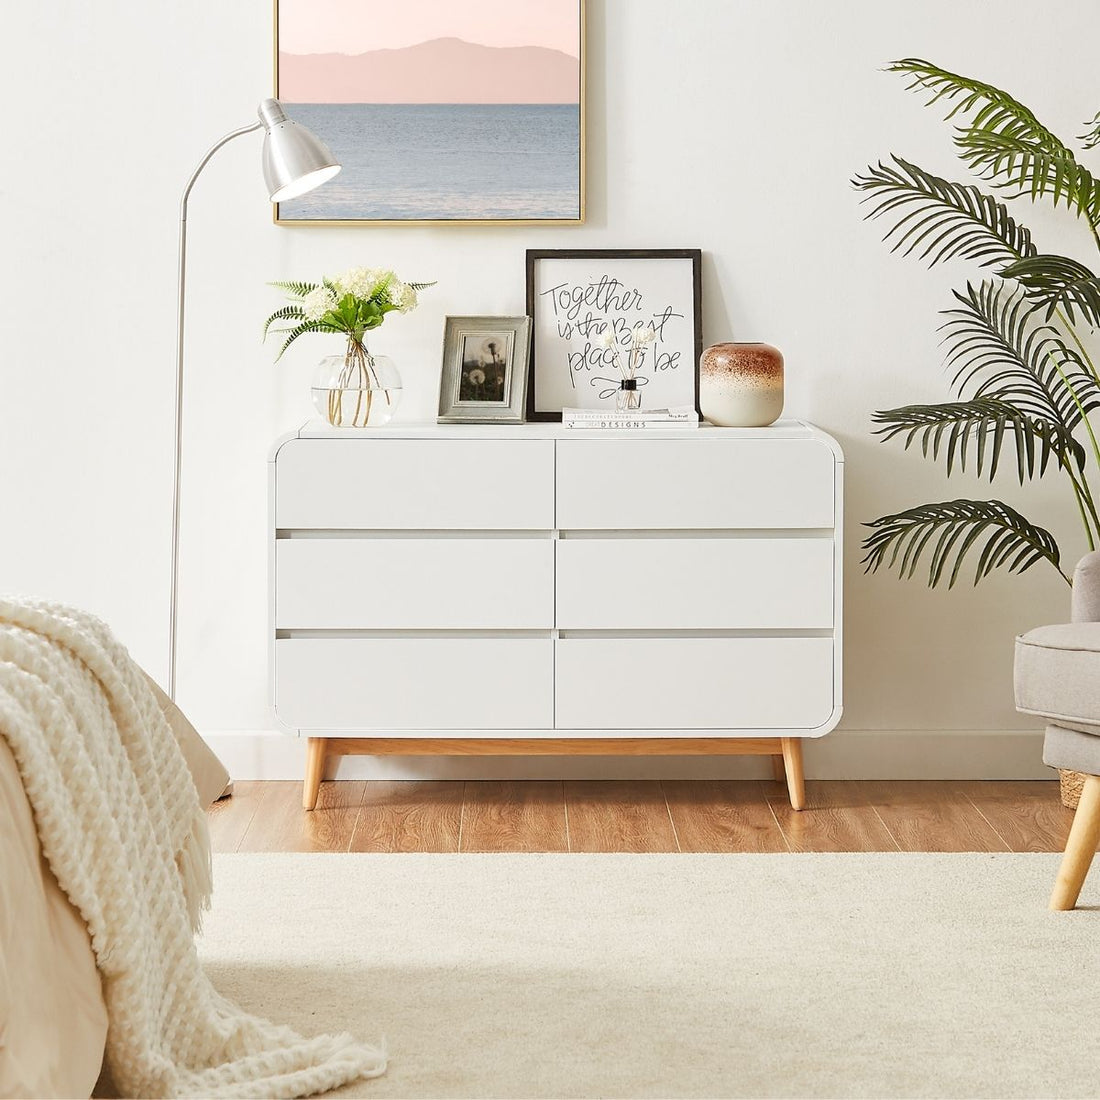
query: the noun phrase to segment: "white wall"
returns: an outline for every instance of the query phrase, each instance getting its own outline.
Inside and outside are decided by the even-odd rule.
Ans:
[[[1011,652],[1015,632],[1064,615],[1067,589],[1046,571],[946,593],[859,571],[860,521],[920,501],[986,492],[870,439],[872,409],[944,397],[935,316],[965,271],[932,272],[888,254],[859,215],[849,176],[891,150],[954,176],[948,127],[880,67],[892,58],[918,55],[1006,86],[1066,138],[1078,134],[1097,107],[1074,74],[1093,71],[1100,15],[1093,0],[923,0],[906,4],[868,0],[589,0],[589,222],[582,228],[323,229],[273,227],[259,176],[259,137],[249,136],[221,151],[192,198],[180,700],[204,731],[269,729],[266,680],[266,454],[274,437],[309,417],[308,378],[325,342],[302,340],[278,367],[258,338],[262,319],[278,301],[267,280],[314,277],[349,264],[394,265],[405,277],[440,281],[416,314],[387,324],[374,343],[397,358],[405,378],[404,417],[433,416],[444,314],[521,312],[525,247],[691,246],[704,248],[704,340],[768,339],[786,353],[789,410],[836,433],[848,453],[846,735],[809,758],[820,774],[870,772],[923,775],[1027,771],[1034,739],[984,736],[1035,728],[1012,709]],[[0,292],[0,462],[4,486],[0,588],[84,604],[112,622],[138,659],[160,675],[166,662],[176,209],[182,183],[206,146],[247,119],[271,86],[270,0],[57,1],[50,4],[4,4],[0,20],[5,49]],[[1059,533],[1071,561],[1083,548],[1061,486],[1021,492],[1005,481],[995,491]],[[1088,244],[1068,219],[1020,207],[1033,230],[1050,249]]]

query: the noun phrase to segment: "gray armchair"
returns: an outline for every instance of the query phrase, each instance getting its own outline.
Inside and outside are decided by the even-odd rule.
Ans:
[[[1086,555],[1075,570],[1072,597],[1072,623],[1039,627],[1016,638],[1015,654],[1015,693],[1017,710],[1042,717],[1047,721],[1043,758],[1049,766],[1085,773],[1086,779],[1051,899],[1051,910],[1073,910],[1100,839],[1100,550]]]

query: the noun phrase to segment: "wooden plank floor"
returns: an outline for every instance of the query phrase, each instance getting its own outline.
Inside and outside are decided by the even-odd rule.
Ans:
[[[317,811],[302,811],[300,782],[237,782],[234,795],[211,809],[210,822],[214,851],[503,852],[590,852],[1061,851],[1073,814],[1060,805],[1056,782],[891,782],[819,781],[807,783],[808,809],[798,814],[790,809],[784,787],[769,781],[630,781],[392,782],[330,781],[322,784]]]

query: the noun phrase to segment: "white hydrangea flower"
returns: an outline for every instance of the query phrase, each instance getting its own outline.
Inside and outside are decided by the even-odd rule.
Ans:
[[[356,288],[360,285],[366,269],[359,267],[354,267],[334,277],[330,280],[339,294],[356,293]]]
[[[305,319],[309,321],[319,321],[326,313],[337,305],[336,295],[327,287],[321,286],[305,295],[301,303]]]
[[[385,269],[358,266],[349,269],[331,280],[341,294],[350,294],[361,299],[369,299],[393,279],[393,273]]]
[[[372,294],[386,288],[397,279],[395,273],[389,269],[373,268],[366,271],[373,284]]]
[[[387,288],[387,293],[390,303],[398,310],[403,313],[407,313],[416,308],[418,301],[417,293],[413,287],[393,275]]]

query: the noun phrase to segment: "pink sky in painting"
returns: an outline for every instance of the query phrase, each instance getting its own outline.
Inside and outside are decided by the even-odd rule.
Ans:
[[[579,0],[387,0],[383,4],[372,0],[278,0],[280,51],[291,53],[336,53],[355,54],[382,49],[399,49],[433,39],[453,37],[488,46],[539,46],[579,56]]]

